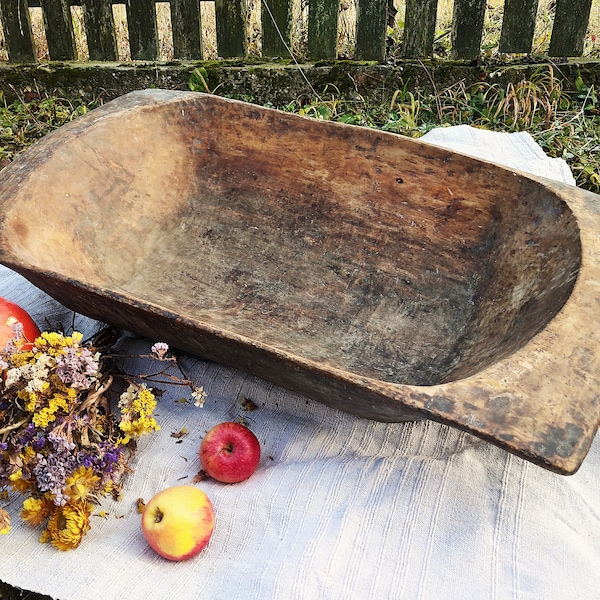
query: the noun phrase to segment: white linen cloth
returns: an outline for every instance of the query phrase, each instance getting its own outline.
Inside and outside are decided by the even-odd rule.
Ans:
[[[144,439],[120,501],[107,500],[102,506],[108,517],[92,516],[92,528],[78,549],[65,553],[37,542],[40,530],[22,525],[18,515],[23,498],[12,494],[7,507],[13,518],[13,530],[0,538],[0,581],[65,600],[156,599],[274,600],[519,599],[541,600],[594,599],[600,596],[600,449],[597,439],[579,472],[569,478],[550,473],[469,435],[432,422],[381,424],[347,415],[233,369],[189,357],[184,367],[209,395],[204,409],[179,403],[181,388],[167,389],[158,406],[161,431]],[[169,486],[189,483],[200,468],[197,452],[204,433],[216,423],[244,416],[262,444],[263,456],[258,470],[248,481],[228,486],[207,480],[198,484],[212,499],[216,515],[215,531],[207,548],[198,557],[183,563],[168,562],[150,550],[143,537],[135,503]],[[424,139],[538,174],[574,182],[565,162],[547,158],[528,134],[499,134],[461,126],[434,130]],[[22,304],[44,328],[44,321],[70,323],[73,315],[10,270],[0,269],[0,294]],[[124,344],[128,351],[147,353],[152,342],[131,337]],[[74,326],[89,333],[97,325],[77,315]],[[129,360],[128,370],[144,372],[147,365],[140,359]],[[244,396],[258,405],[256,410],[245,413],[239,403]],[[170,435],[186,426],[190,433],[179,441]]]

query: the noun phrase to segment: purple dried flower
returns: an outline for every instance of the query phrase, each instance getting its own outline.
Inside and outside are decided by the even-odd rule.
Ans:
[[[5,358],[9,358],[16,354],[19,350],[18,346],[16,345],[15,338],[11,337],[6,343],[4,347],[1,351]]]
[[[96,457],[90,453],[86,451],[80,451],[77,455],[77,462],[78,466],[83,466],[87,468],[93,468],[96,464]]]
[[[25,337],[23,324],[19,321],[15,321],[10,325],[11,331],[12,329],[13,337],[18,340],[22,339]]]
[[[115,445],[107,441],[101,444],[102,455],[101,466],[104,471],[108,473],[112,472],[114,465],[118,463],[122,452],[122,448]]]
[[[46,439],[44,436],[42,432],[38,432],[35,437],[32,441],[31,444],[34,450],[39,451],[44,447],[46,443]]]
[[[38,430],[33,423],[30,422],[27,426],[21,433],[19,437],[23,446],[31,446],[34,450],[39,451],[45,446],[46,442],[45,431],[42,429]]]
[[[40,491],[51,492],[54,496],[54,504],[58,506],[63,506],[69,498],[63,493],[65,485],[66,479],[73,471],[76,466],[76,461],[71,451],[72,451],[75,445],[62,436],[50,433],[48,439],[55,450],[46,457],[42,455],[38,454],[38,462],[33,470]]]
[[[79,352],[77,348],[66,348],[64,354],[56,357],[56,373],[62,382],[75,388],[87,389],[91,386],[98,371],[98,362],[89,349],[85,348]]]

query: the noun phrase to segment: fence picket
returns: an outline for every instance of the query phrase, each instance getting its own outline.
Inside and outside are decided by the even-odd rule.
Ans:
[[[156,5],[155,0],[127,0],[126,6],[128,31],[131,56],[132,60],[155,60],[158,56],[158,31],[156,13]]]
[[[385,44],[387,28],[387,0],[357,0],[356,46],[356,58],[360,60],[371,60],[382,61],[385,56]]]
[[[536,20],[538,5],[538,0],[506,0],[505,3],[503,20],[499,45],[499,51],[505,53],[527,53],[531,52]]]
[[[0,20],[3,26],[5,41],[9,55],[9,60],[13,62],[33,62],[36,60],[31,29],[30,17],[27,2],[24,0],[3,0],[0,4]]]
[[[219,57],[223,58],[240,57],[244,57],[246,53],[246,0],[215,0],[216,27],[217,41],[217,50]]]
[[[404,39],[403,56],[408,57],[431,56],[433,53],[438,0],[406,0],[404,34]]]
[[[113,61],[117,60],[117,48],[113,14],[112,9],[112,2],[109,0],[82,0],[84,20],[90,60],[95,61]]]
[[[452,50],[451,54],[453,58],[461,60],[473,60],[480,56],[480,52],[486,6],[486,0],[455,0],[454,4],[452,30],[451,36],[452,44]]]
[[[261,0],[262,45],[262,52],[263,56],[288,56],[291,45],[291,37],[292,5],[290,0]]]
[[[59,61],[72,60],[76,57],[76,48],[69,0],[41,0],[40,4],[42,9],[44,25],[50,59]]]
[[[592,0],[557,0],[555,11],[555,19],[549,49],[549,55],[557,57],[580,56],[583,52],[585,36],[590,15]]]
[[[170,4],[174,55],[176,59],[191,60],[201,60],[203,57],[201,38],[201,18],[199,0],[171,0]]]
[[[339,0],[309,0],[308,11],[308,54],[311,59],[337,59],[338,24]]]

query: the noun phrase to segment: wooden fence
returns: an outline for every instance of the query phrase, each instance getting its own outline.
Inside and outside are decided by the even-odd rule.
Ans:
[[[77,58],[71,6],[82,6],[90,61],[114,61],[118,59],[112,4],[125,4],[130,49],[132,60],[151,61],[158,59],[158,36],[155,0],[0,0],[0,19],[10,62],[21,63],[36,62],[29,9],[41,6],[50,60],[69,61]],[[581,56],[593,0],[556,0],[554,23],[548,53],[552,57]],[[390,0],[357,0],[355,59],[382,61],[385,56]],[[451,36],[453,59],[470,60],[479,57],[487,0],[454,0]],[[308,55],[310,59],[333,59],[337,57],[339,0],[301,0],[308,4]],[[404,57],[426,57],[433,53],[437,5],[439,0],[406,0],[403,52]],[[501,53],[527,53],[531,51],[539,0],[505,0],[503,21],[499,47]],[[170,4],[174,58],[184,60],[203,59],[199,0],[170,0]],[[218,56],[223,58],[242,57],[246,55],[246,0],[214,0]],[[292,0],[261,0],[262,54],[266,57],[289,57],[292,15]]]

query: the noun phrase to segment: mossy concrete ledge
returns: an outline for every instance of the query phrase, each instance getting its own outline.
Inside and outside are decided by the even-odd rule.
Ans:
[[[298,64],[290,61],[247,60],[243,61],[218,61],[151,63],[63,63],[53,62],[19,65],[8,63],[0,64],[0,88],[9,99],[26,90],[38,90],[53,93],[58,92],[91,100],[100,96],[106,101],[131,91],[145,88],[188,89],[188,81],[195,68],[203,67],[208,75],[207,88],[219,95],[241,98],[263,104],[269,102],[278,105],[302,97],[313,97],[328,91],[348,95],[356,94],[386,101],[396,90],[405,86],[409,89],[434,92],[464,79],[467,84],[479,81],[509,82],[531,77],[536,71],[552,66],[556,76],[570,81],[580,74],[589,86],[598,82],[600,72],[599,65],[596,61],[565,61],[561,64],[541,63],[498,65],[480,65],[448,61],[418,60],[402,61],[392,65],[351,61],[336,61]]]

